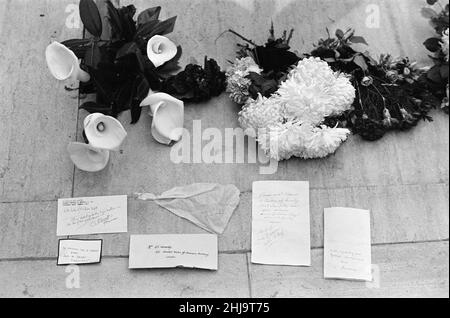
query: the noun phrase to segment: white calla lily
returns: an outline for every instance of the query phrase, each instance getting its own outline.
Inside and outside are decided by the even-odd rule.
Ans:
[[[148,41],[147,46],[147,55],[151,62],[157,67],[158,67],[171,60],[176,56],[177,52],[177,48],[175,44],[167,38],[159,35],[155,35]]]
[[[78,169],[88,172],[96,172],[100,171],[104,169],[108,163],[110,155],[109,151],[95,148],[88,144],[81,143],[77,142],[72,142],[68,144],[67,150],[72,161]]]
[[[55,41],[48,45],[45,52],[47,65],[51,73],[56,79],[61,81],[69,79],[82,81],[83,82],[88,82],[90,79],[90,75],[86,72],[81,69],[79,65],[80,64],[79,60],[73,51],[68,48],[62,44]]]
[[[156,93],[150,92],[148,96],[140,104],[141,107],[150,106],[150,114],[153,118],[152,125],[152,134],[156,141],[163,144],[169,144],[173,141],[179,141],[182,136],[182,130],[184,122],[184,102],[164,93]]]
[[[89,144],[95,148],[116,151],[120,146],[126,137],[127,133],[121,123],[116,119],[110,116],[107,116],[100,113],[94,113],[87,116],[84,121],[84,128],[85,134],[89,142]]]

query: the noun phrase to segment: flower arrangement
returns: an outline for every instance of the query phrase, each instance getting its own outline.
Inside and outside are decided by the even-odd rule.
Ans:
[[[241,46],[240,56],[227,72],[227,89],[232,99],[243,106],[239,116],[240,125],[245,129],[247,134],[257,139],[262,149],[272,158],[276,160],[288,159],[293,156],[303,158],[322,158],[336,151],[340,144],[347,139],[350,131],[344,128],[331,127],[323,124],[326,117],[334,115],[339,115],[350,108],[355,97],[355,90],[346,74],[333,71],[326,62],[314,57],[302,59],[290,50],[289,43],[293,33],[285,32],[282,38],[275,39],[273,25],[268,42],[263,46],[251,45]]]
[[[330,125],[336,125],[349,128],[355,134],[360,135],[364,140],[373,141],[380,139],[388,132],[394,130],[407,130],[417,125],[420,120],[432,120],[428,115],[429,111],[437,105],[431,93],[426,77],[426,69],[417,67],[416,63],[411,61],[406,57],[395,58],[388,54],[383,54],[377,59],[373,58],[369,52],[360,52],[354,44],[367,45],[366,41],[361,37],[354,35],[354,30],[350,29],[345,32],[337,30],[334,37],[330,36],[329,31],[327,39],[321,39],[309,55],[321,58],[328,63],[333,70],[345,72],[351,76],[351,83],[356,89],[356,96],[352,108],[339,116],[331,116],[325,121]]]
[[[337,30],[333,38],[327,29],[328,37],[319,41],[311,52],[302,54],[292,51],[289,45],[294,30],[284,32],[281,38],[275,39],[273,24],[266,45],[258,45],[232,30],[228,30],[245,41],[246,45],[238,44],[239,50],[236,59],[227,71],[227,90],[231,99],[242,106],[239,116],[240,125],[247,130],[247,134],[257,139],[262,149],[273,158],[279,160],[287,159],[293,156],[307,159],[312,158],[321,158],[333,153],[351,132],[369,141],[379,140],[387,132],[393,130],[407,130],[414,126],[421,120],[431,120],[427,113],[437,104],[427,79],[427,69],[419,68],[407,58],[394,58],[388,54],[382,55],[376,60],[367,52],[359,52],[357,45],[368,45],[364,38],[356,35],[352,28],[345,31]]]
[[[442,6],[438,0],[427,0],[428,7],[423,8],[422,12],[423,16],[429,19],[431,25],[434,29],[437,35],[428,39],[424,43],[425,47],[433,54],[429,57],[433,60],[434,64],[427,73],[427,78],[434,97],[441,101],[441,108],[448,113],[449,107],[449,86],[448,82],[449,66],[449,4]],[[439,7],[438,11],[434,10],[433,7]]]
[[[132,5],[116,8],[110,1],[106,1],[108,16],[108,23],[111,32],[104,32],[98,7],[93,0],[80,0],[79,7],[80,16],[85,28],[91,34],[90,38],[68,40],[61,43],[53,42],[46,49],[46,60],[51,73],[57,80],[80,80],[79,91],[81,95],[96,93],[95,101],[88,101],[79,106],[92,114],[102,114],[108,118],[115,118],[123,111],[130,110],[132,124],[137,123],[141,115],[143,106],[159,105],[150,109],[150,114],[153,118],[152,131],[155,140],[167,144],[180,139],[181,134],[168,131],[167,127],[179,131],[183,126],[184,102],[197,102],[206,101],[225,90],[225,74],[213,59],[205,58],[204,67],[192,64],[187,65],[184,71],[177,73],[180,69],[179,62],[183,49],[165,36],[174,30],[176,16],[163,21],[159,19],[161,7],[150,8],[138,14],[135,21],[136,8]],[[69,147],[70,152],[77,151],[78,157],[87,148],[91,152],[105,149],[91,145],[91,139],[85,138],[90,147]],[[104,121],[100,127],[113,128],[96,132],[105,138],[109,138],[109,133],[114,134],[123,129],[111,124],[107,127]],[[142,102],[153,95],[151,99],[153,105]],[[98,151],[104,160],[107,155]]]

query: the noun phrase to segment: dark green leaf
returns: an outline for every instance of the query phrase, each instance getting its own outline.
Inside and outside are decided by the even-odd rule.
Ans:
[[[115,104],[119,107],[120,107],[119,111],[123,111],[131,108],[131,106],[133,95],[133,80],[124,83],[119,87],[115,94],[114,98]]]
[[[113,89],[111,85],[108,80],[110,76],[108,74],[104,74],[104,72],[103,72],[91,67],[88,67],[89,73],[91,75],[91,79],[95,86],[97,93],[97,98],[103,98],[105,103],[112,103]]]
[[[436,83],[441,83],[442,79],[441,75],[440,74],[440,67],[436,65],[429,70],[427,74],[428,79]]]
[[[110,0],[106,1],[110,25],[111,23],[112,34],[114,38],[120,38],[123,32],[123,29],[119,13],[117,9],[112,3]]]
[[[89,47],[88,47],[85,53],[84,60],[84,64],[88,66],[93,68],[97,68],[98,64],[101,60],[101,52],[97,44],[98,43],[92,43],[94,44]]]
[[[101,37],[102,31],[102,23],[99,11],[97,6],[93,0],[80,0],[79,9],[81,19],[85,27],[92,35],[97,37]]]
[[[134,54],[140,48],[138,48],[136,43],[134,42],[128,42],[119,49],[116,55],[116,58],[120,58],[126,55],[130,54]]]
[[[133,18],[136,11],[136,8],[132,5],[128,5],[130,6],[122,7],[118,10],[120,18],[123,31],[122,35],[120,36],[126,40],[126,41],[130,41],[135,37],[136,29],[136,24]]]
[[[425,8],[422,8],[421,12],[422,16],[428,19],[429,19],[438,15],[433,9],[424,7]]]
[[[442,79],[446,82],[448,81],[449,71],[449,65],[447,64],[445,64],[440,67],[440,75]]]
[[[66,45],[69,49],[73,49],[75,47],[82,46],[90,43],[91,41],[91,39],[72,39],[61,42],[61,44]]]
[[[149,21],[158,20],[161,11],[161,7],[159,5],[158,7],[150,8],[145,10],[138,15],[137,21],[138,25],[140,25],[149,22]]]
[[[77,57],[80,58],[84,58],[86,51],[89,47],[90,42],[91,44],[91,39],[71,39],[60,43],[64,45],[74,52]]]
[[[364,37],[360,36],[353,36],[349,39],[352,43],[363,44],[368,45],[368,44]]]
[[[170,33],[173,32],[175,24],[177,17],[175,16],[173,17],[168,19],[157,24],[148,37],[150,38],[154,36],[155,35],[165,35]]]
[[[138,26],[136,34],[136,37],[150,38],[151,35],[156,26],[157,26],[159,22],[158,20],[154,20],[145,23]]]
[[[366,62],[364,57],[361,55],[356,55],[353,60],[354,63],[360,67],[363,71],[367,71],[368,70],[368,66]]]
[[[101,113],[105,115],[110,115],[111,113],[111,109],[107,106],[98,104],[98,103],[90,101],[83,104],[78,108],[83,109],[89,112],[90,113]]]
[[[138,122],[142,111],[142,107],[140,107],[140,104],[144,98],[148,95],[150,88],[148,81],[142,76],[138,76],[135,81],[135,90],[133,99],[131,105],[131,120],[132,118],[131,124],[134,124]]]

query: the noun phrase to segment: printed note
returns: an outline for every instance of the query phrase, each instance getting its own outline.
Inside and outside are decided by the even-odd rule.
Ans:
[[[370,225],[370,211],[346,208],[329,208],[324,210],[324,274],[325,278],[330,278],[356,280],[372,281],[371,268],[371,248]]]
[[[218,244],[217,235],[205,234],[181,234],[177,235],[166,234],[162,235],[132,235],[130,238],[129,269],[150,268],[172,268],[179,267],[218,270]]]
[[[311,266],[310,251],[310,226],[309,203],[309,182],[285,181],[259,181],[253,183],[252,210],[252,254],[251,258],[253,263],[276,265],[307,266]]]
[[[109,233],[116,233],[127,232],[127,195],[119,196],[92,197],[59,199],[58,201],[57,236],[79,235]]]
[[[58,258],[57,265],[84,264],[88,264],[101,263],[102,239],[94,240],[78,240],[69,239],[65,240],[59,240]]]

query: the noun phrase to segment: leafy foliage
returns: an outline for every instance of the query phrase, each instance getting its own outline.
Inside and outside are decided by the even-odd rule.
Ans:
[[[116,117],[125,110],[130,110],[132,123],[136,123],[140,117],[141,111],[140,102],[146,97],[150,90],[172,92],[177,96],[185,101],[202,101],[218,95],[224,90],[224,74],[214,60],[206,60],[204,69],[197,65],[188,65],[185,71],[177,75],[172,75],[181,68],[178,63],[183,50],[179,46],[177,54],[172,60],[157,68],[148,58],[146,54],[146,48],[148,40],[155,35],[167,35],[173,31],[176,21],[176,16],[163,21],[159,19],[161,7],[149,8],[140,13],[135,21],[136,8],[132,5],[116,8],[110,1],[106,1],[109,25],[111,30],[109,38],[102,39],[102,23],[98,9],[93,0],[80,0],[80,15],[85,27],[94,36],[89,39],[71,39],[62,43],[72,50],[82,60],[81,67],[91,75],[91,80],[87,83],[80,83],[80,93],[85,94],[96,93],[96,101],[83,103],[80,107],[90,112],[97,112]]]
[[[442,43],[441,41],[443,32],[449,28],[449,4],[447,3],[444,8],[437,0],[427,0],[428,7],[422,8],[422,15],[430,20],[430,24],[436,30],[436,36],[428,39],[424,42],[424,46],[433,54],[429,57],[433,60],[434,65],[428,71],[426,79],[434,97],[437,99],[442,100],[446,98],[446,89],[448,85],[449,77],[448,78],[449,70],[449,62],[446,60],[444,52],[442,50]],[[440,11],[438,13],[433,7],[436,6],[440,7]],[[443,109],[448,113],[448,106]]]
[[[350,29],[345,32],[337,30],[334,38],[328,34],[328,38],[320,40],[315,49],[311,52],[312,56],[319,57],[327,61],[333,70],[349,74],[353,85],[356,89],[356,96],[353,109],[338,118],[328,118],[325,122],[331,125],[338,125],[352,129],[353,133],[361,135],[364,139],[372,141],[380,139],[387,132],[391,130],[406,130],[416,125],[421,120],[432,120],[428,115],[429,110],[436,105],[436,101],[431,100],[425,72],[415,67],[415,63],[411,63],[408,58],[395,59],[388,55],[381,55],[378,61],[371,57],[368,52],[360,52],[356,50],[355,43],[368,44],[363,38],[354,36],[354,30]]]
[[[247,45],[239,45],[238,57],[252,57],[259,66],[264,70],[262,74],[251,73],[246,77],[252,81],[249,90],[250,96],[254,99],[260,94],[268,98],[277,91],[282,81],[284,81],[291,67],[304,57],[318,57],[327,62],[334,71],[348,74],[353,85],[356,89],[356,96],[352,109],[337,117],[330,117],[325,119],[324,124],[330,127],[343,127],[351,129],[354,134],[358,134],[366,140],[374,141],[380,139],[390,130],[406,130],[416,125],[421,120],[433,120],[427,115],[431,108],[436,107],[440,101],[434,97],[425,71],[419,69],[406,58],[394,59],[389,55],[382,55],[379,60],[375,60],[367,51],[360,51],[361,47],[368,44],[364,38],[356,35],[354,29],[342,30],[337,29],[333,37],[327,28],[327,38],[319,40],[314,49],[309,54],[299,55],[290,51],[289,42],[292,37],[293,30],[287,35],[286,30],[281,38],[275,40],[273,25],[272,25],[268,42],[263,46],[259,46],[234,31],[230,31],[245,41]]]
[[[214,60],[205,58],[204,68],[191,64],[186,66],[185,70],[176,75],[169,78],[164,82],[161,91],[165,92],[177,98],[191,102],[201,102],[206,101],[213,97],[220,95],[225,89],[225,74],[219,70],[221,69]]]
[[[270,31],[270,36],[267,42],[263,45],[258,45],[232,30],[228,30],[248,43],[245,45],[239,45],[240,49],[237,56],[242,57],[250,56],[263,70],[262,74],[251,73],[248,77],[252,82],[249,91],[251,97],[255,99],[260,94],[266,97],[270,96],[277,90],[279,85],[286,77],[291,67],[300,61],[300,57],[296,53],[291,51],[289,44],[292,38],[294,32],[293,28],[290,32],[284,31],[282,37],[276,39],[273,22]]]
[[[96,5],[93,1],[89,0],[80,0],[79,7],[80,16],[83,23],[85,27],[93,36],[97,37],[101,37],[102,33],[102,23],[99,11]]]

